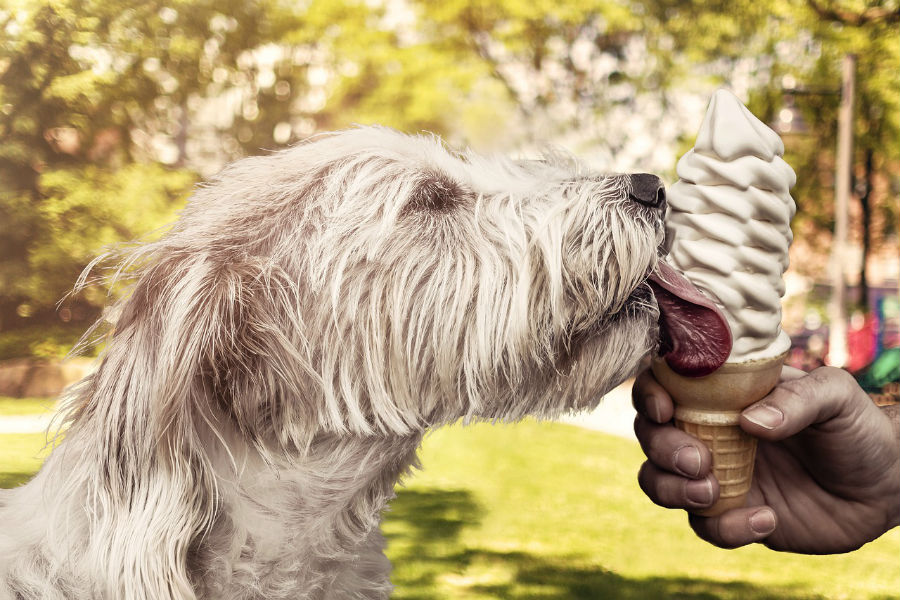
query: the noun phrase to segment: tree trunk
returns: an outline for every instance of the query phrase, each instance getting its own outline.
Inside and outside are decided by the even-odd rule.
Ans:
[[[869,313],[869,296],[867,274],[867,264],[871,246],[871,197],[874,180],[874,151],[870,148],[865,148],[865,156],[864,189],[860,195],[862,238],[862,255],[859,280],[860,290],[859,301],[860,307],[865,313]]]

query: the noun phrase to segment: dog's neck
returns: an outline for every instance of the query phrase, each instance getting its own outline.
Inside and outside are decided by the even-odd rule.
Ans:
[[[383,553],[384,543],[378,530],[381,513],[393,497],[395,484],[416,463],[416,450],[421,441],[421,434],[401,437],[318,434],[304,455],[278,461],[264,460],[262,454],[247,445],[229,443],[229,454],[221,443],[213,461],[221,502],[213,528],[189,556],[189,569],[195,576],[204,573],[194,584],[205,589],[208,597],[231,597],[237,587],[258,588],[260,572],[280,574],[270,582],[285,589],[329,589],[322,597],[351,597],[358,587],[372,591],[382,586],[386,595],[391,587],[385,576],[390,567]],[[279,597],[275,588],[262,594],[268,598]],[[220,589],[225,581],[232,589]]]
[[[319,590],[307,598],[386,597],[390,594],[389,569],[378,524],[398,480],[416,463],[416,451],[423,436],[363,436],[318,434],[304,454],[269,462],[237,433],[197,432],[208,454],[213,476],[197,477],[195,489],[186,489],[185,479],[167,481],[168,476],[159,472],[139,489],[160,491],[155,500],[133,503],[130,507],[109,505],[89,519],[87,511],[98,506],[96,498],[86,491],[108,451],[85,434],[95,429],[79,427],[69,433],[32,483],[12,491],[21,501],[0,498],[0,517],[13,528],[0,534],[0,575],[47,578],[49,588],[76,590],[82,583],[62,572],[43,572],[44,565],[53,564],[42,552],[64,555],[75,573],[93,572],[96,588],[82,590],[84,598],[103,588],[117,597],[165,597],[166,593],[187,597],[192,592],[201,598],[295,598],[298,590]],[[134,537],[129,547],[143,548],[137,564],[147,565],[146,581],[135,582],[133,576],[95,558],[125,551],[116,545]],[[198,506],[214,507],[202,532],[167,525],[192,522],[189,514],[200,510]],[[128,530],[120,539],[109,536],[108,531]],[[170,590],[142,596],[140,590]],[[157,501],[161,497],[176,498],[166,505]],[[178,567],[179,577],[165,570]],[[178,553],[186,564],[177,567]]]

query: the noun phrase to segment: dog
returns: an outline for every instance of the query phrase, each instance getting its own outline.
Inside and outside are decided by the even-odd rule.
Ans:
[[[663,252],[665,196],[660,178],[647,174],[598,174],[564,153],[549,151],[542,160],[519,161],[450,149],[435,135],[410,136],[386,128],[361,127],[314,138],[286,150],[235,162],[196,189],[180,217],[159,240],[112,250],[93,263],[78,282],[81,288],[105,264],[110,283],[131,281],[130,291],[105,314],[110,329],[97,371],[65,392],[64,433],[36,477],[20,488],[0,491],[0,599],[386,599],[392,590],[379,522],[398,481],[416,467],[416,451],[426,430],[457,421],[511,421],[594,408],[606,392],[627,378],[657,345],[658,308],[647,283]]]

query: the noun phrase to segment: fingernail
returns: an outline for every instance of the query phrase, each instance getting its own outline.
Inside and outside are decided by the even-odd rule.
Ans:
[[[773,532],[776,526],[776,521],[774,513],[770,510],[766,509],[761,509],[749,517],[749,523],[752,530],[759,535],[767,535]]]
[[[662,417],[660,408],[657,400],[655,396],[650,396],[648,399],[647,407],[651,417],[656,423],[662,423]]]
[[[695,478],[699,476],[701,465],[701,457],[697,448],[693,446],[683,446],[676,450],[674,457],[674,464],[680,473],[688,477]]]
[[[708,478],[701,480],[695,480],[691,481],[686,484],[686,495],[689,500],[697,504],[706,505],[712,502],[712,487]]]
[[[743,412],[743,416],[748,420],[766,429],[773,429],[783,423],[784,419],[784,414],[778,409],[774,407],[765,405],[758,405]]]

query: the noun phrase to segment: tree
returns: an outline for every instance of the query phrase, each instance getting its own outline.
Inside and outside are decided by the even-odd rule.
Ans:
[[[896,200],[900,189],[900,179],[897,175],[897,167],[900,162],[900,100],[896,91],[900,85],[900,50],[895,42],[900,31],[900,7],[881,4],[849,8],[838,2],[807,0],[807,4],[828,27],[823,27],[823,36],[833,35],[832,51],[823,53],[822,71],[829,78],[836,76],[836,63],[840,52],[857,55],[857,77],[860,83],[857,93],[856,132],[854,143],[856,150],[854,195],[860,204],[859,234],[862,250],[862,258],[859,275],[861,295],[858,301],[863,310],[868,310],[868,290],[867,261],[873,246],[883,245],[890,236],[896,237],[900,223],[900,206]]]
[[[6,35],[0,48],[0,203],[0,250],[4,258],[0,272],[0,323],[14,324],[24,318],[52,321],[55,304],[101,244],[133,238],[171,218],[193,181],[193,174],[176,166],[184,164],[184,155],[168,155],[169,169],[149,163],[154,159],[165,158],[165,140],[174,136],[172,116],[184,110],[190,95],[201,93],[212,71],[219,65],[233,64],[242,48],[259,44],[273,23],[293,24],[274,7],[255,2],[118,2],[62,0],[51,2],[27,2],[14,8],[5,5],[0,17]],[[90,298],[74,304],[74,315],[96,316],[97,298]],[[121,200],[120,192],[139,193],[132,206]],[[216,42],[216,57],[201,51]]]
[[[805,136],[786,136],[788,161],[799,174],[794,193],[800,211],[794,225],[800,242],[826,245],[833,221],[833,182],[838,96],[830,92],[785,96],[784,88],[801,86],[810,92],[836,91],[840,84],[840,58],[848,52],[859,55],[856,141],[859,183],[856,187],[863,215],[859,234],[865,250],[896,241],[897,228],[898,144],[900,137],[900,48],[897,44],[900,9],[892,0],[855,3],[826,0],[736,0],[635,0],[631,2],[502,0],[494,2],[451,1],[436,3],[420,0],[416,3],[435,39],[453,52],[480,56],[520,111],[520,129],[530,137],[564,138],[576,149],[599,155],[613,168],[622,155],[626,164],[642,162],[655,167],[661,160],[674,167],[674,159],[692,144],[694,131],[687,127],[678,99],[695,93],[706,98],[717,85],[727,84],[749,98],[750,110],[773,123],[786,101],[794,102],[808,123]],[[648,139],[670,155],[660,158],[646,148]],[[812,275],[822,265],[798,265]],[[671,152],[671,141],[678,139],[679,152]],[[694,104],[698,124],[703,106]]]
[[[173,219],[197,178],[242,155],[273,149],[324,129],[349,126],[355,122],[379,122],[408,130],[427,129],[444,134],[458,118],[480,65],[471,60],[458,63],[392,21],[388,10],[359,1],[314,0],[301,10],[275,0],[167,0],[104,2],[97,0],[28,0],[0,8],[0,101],[0,329],[69,318],[92,320],[106,299],[103,287],[90,288],[60,313],[55,306],[101,246],[137,238]]]
[[[515,109],[515,118],[508,123],[507,145],[527,147],[550,141],[587,155],[611,171],[641,162],[662,163],[669,138],[676,138],[681,128],[672,121],[666,92],[672,82],[666,68],[657,58],[668,56],[663,52],[652,56],[639,4],[606,0],[574,1],[541,1],[509,0],[473,2],[456,0],[438,3],[420,0],[415,3],[423,22],[423,28],[442,50],[458,56],[475,56],[484,62],[493,78],[502,85]],[[658,141],[648,137],[647,131],[657,131]]]
[[[750,95],[750,109],[773,123],[787,103],[801,112],[807,129],[800,135],[786,135],[787,159],[797,172],[799,182],[792,192],[799,206],[794,225],[798,240],[813,247],[828,247],[833,224],[835,154],[842,56],[854,53],[858,58],[855,136],[855,176],[854,195],[860,203],[861,218],[856,222],[856,237],[863,249],[860,279],[862,294],[860,304],[866,309],[866,265],[870,250],[888,245],[897,256],[898,208],[900,145],[900,47],[896,42],[900,33],[900,9],[894,1],[858,3],[824,0],[795,0],[791,2],[653,2],[648,5],[664,27],[659,30],[662,36],[670,36],[685,71],[703,66],[725,83],[743,79]],[[820,252],[823,264],[800,264],[795,267],[809,275],[820,275],[826,255]]]
[[[87,0],[0,0],[0,217],[0,328],[58,319],[54,306],[101,245],[137,237],[171,219],[197,177],[218,169],[226,160],[275,148],[318,132],[372,121],[410,131],[427,130],[461,141],[526,148],[548,139],[585,155],[607,168],[674,171],[674,158],[690,146],[706,97],[721,82],[749,96],[751,110],[773,121],[785,100],[782,89],[788,76],[812,89],[835,88],[840,55],[854,51],[860,58],[857,140],[861,204],[872,225],[863,229],[875,248],[897,232],[898,147],[898,10],[893,0],[853,4],[824,0],[715,0],[491,0],[378,2],[358,0],[311,0],[301,8],[275,0],[125,0],[115,3]],[[836,96],[806,95],[793,98],[809,126],[809,135],[788,137],[788,159],[798,172],[799,239],[824,237],[830,225]],[[88,318],[95,316],[105,290],[98,288],[72,304]]]

